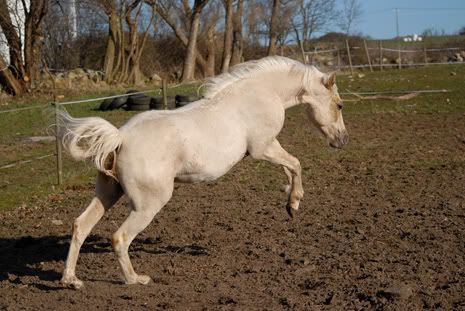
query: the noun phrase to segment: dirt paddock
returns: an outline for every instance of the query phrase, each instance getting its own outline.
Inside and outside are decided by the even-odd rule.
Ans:
[[[313,132],[298,110],[291,112],[280,140],[287,150],[298,157],[302,163],[305,197],[297,214],[290,220],[285,211],[285,194],[280,190],[286,179],[281,168],[247,158],[216,183],[177,186],[173,198],[152,223],[132,244],[130,252],[136,272],[150,274],[153,280],[148,286],[123,284],[109,238],[128,214],[124,199],[106,214],[83,246],[76,273],[85,283],[83,290],[64,289],[59,283],[68,248],[72,223],[92,197],[93,185],[69,187],[34,205],[0,214],[0,310],[104,310],[215,309],[258,310],[262,309],[329,310],[376,310],[465,309],[465,115],[461,113],[421,114],[410,113],[348,114],[345,119],[352,140],[344,151],[331,150]]]

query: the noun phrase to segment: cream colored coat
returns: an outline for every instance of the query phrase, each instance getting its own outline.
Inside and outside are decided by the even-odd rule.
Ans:
[[[335,76],[322,73],[315,68],[283,57],[269,57],[256,61],[247,62],[233,68],[231,72],[215,77],[206,83],[203,99],[175,111],[148,111],[135,116],[119,129],[100,118],[72,118],[64,110],[61,114],[59,127],[64,146],[75,159],[92,158],[99,172],[96,187],[96,195],[84,213],[76,219],[70,248],[62,280],[64,284],[79,288],[84,284],[74,274],[80,247],[93,227],[108,209],[125,193],[130,200],[132,209],[126,220],[111,239],[127,284],[148,283],[151,279],[145,275],[136,274],[128,257],[128,248],[133,239],[148,225],[156,214],[171,198],[175,181],[184,182],[198,182],[214,180],[226,173],[247,154],[282,166],[288,178],[287,192],[288,196],[287,209],[290,215],[292,210],[297,210],[304,193],[301,181],[301,169],[299,161],[283,149],[276,138],[283,127],[286,109],[304,102],[308,116],[333,147],[341,147],[349,141],[341,113],[342,103],[335,85]]]

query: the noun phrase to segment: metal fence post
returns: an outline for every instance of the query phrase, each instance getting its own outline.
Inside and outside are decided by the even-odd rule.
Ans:
[[[58,135],[59,127],[59,116],[58,118],[59,112],[60,104],[56,102],[55,102],[51,104],[54,105],[55,109],[55,128],[56,148],[56,153],[57,173],[57,179],[58,185],[62,185],[62,146],[61,141],[59,138],[59,133]]]
[[[162,82],[162,91],[163,101],[164,109],[167,110],[168,110],[168,106],[167,93],[167,89],[166,80],[163,79]]]

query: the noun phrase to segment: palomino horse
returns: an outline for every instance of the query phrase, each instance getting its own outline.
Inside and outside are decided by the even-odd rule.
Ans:
[[[264,160],[283,166],[289,183],[286,189],[288,194],[287,211],[297,210],[304,193],[301,180],[300,161],[283,149],[276,138],[283,126],[286,109],[299,104],[305,104],[309,118],[326,138],[330,146],[340,148],[348,142],[348,136],[341,113],[342,102],[338,94],[334,74],[326,75],[315,68],[284,57],[267,57],[260,60],[247,62],[233,68],[231,72],[219,75],[206,83],[203,99],[173,111],[148,111],[135,116],[119,129],[100,117],[73,118],[64,111],[60,112],[58,128],[65,149],[76,159],[92,158],[99,172],[97,179],[95,196],[87,208],[74,222],[73,234],[62,280],[63,284],[79,288],[84,284],[74,274],[80,247],[94,226],[108,209],[124,194],[128,196],[131,207],[130,215],[112,237],[112,243],[127,284],[141,283],[146,285],[150,280],[149,276],[137,274],[134,270],[128,254],[129,246],[138,233],[147,227],[154,217],[172,196],[175,181],[190,183],[215,180],[226,173],[247,154],[256,159]]]

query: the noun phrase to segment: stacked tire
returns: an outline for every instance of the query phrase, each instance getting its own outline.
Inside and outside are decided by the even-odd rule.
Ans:
[[[99,110],[106,111],[118,109],[122,108],[128,111],[164,110],[165,108],[163,97],[159,96],[155,97],[151,97],[144,94],[132,94],[139,92],[135,90],[128,91],[124,96],[106,99],[100,103]],[[177,95],[174,97],[167,97],[167,109],[173,109],[185,106],[191,103],[191,102],[199,100],[199,97],[194,95]]]
[[[126,105],[126,110],[135,111],[143,111],[150,110],[150,103],[152,98],[146,95],[142,94],[137,94],[133,95],[130,95],[127,100]]]
[[[176,108],[184,107],[192,102],[196,101],[200,99],[198,96],[194,95],[176,95],[175,98],[175,102]]]

